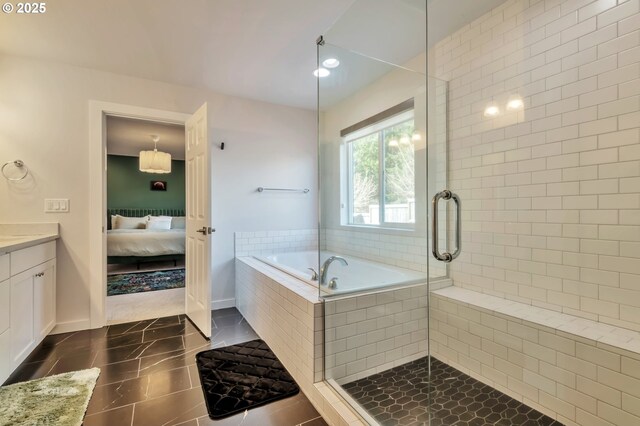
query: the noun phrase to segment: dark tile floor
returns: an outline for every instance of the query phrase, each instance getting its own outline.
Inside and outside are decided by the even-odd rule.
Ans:
[[[42,343],[5,383],[6,384],[92,367],[99,367],[101,372],[84,421],[84,426],[160,426],[246,425],[275,426],[295,425],[318,426],[327,425],[302,392],[295,396],[279,401],[218,421],[209,420],[195,363],[195,354],[203,350],[235,344],[259,338],[235,307],[212,312],[212,339],[208,342],[183,315],[111,326],[100,329],[48,336]]]
[[[428,358],[423,358],[394,368],[344,385],[343,388],[373,417],[382,425],[476,426],[492,425],[499,426],[562,426],[562,424],[506,395],[435,359],[431,359],[431,379],[428,374]]]

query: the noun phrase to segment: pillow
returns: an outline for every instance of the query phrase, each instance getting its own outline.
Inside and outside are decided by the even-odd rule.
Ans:
[[[145,227],[150,230],[167,230],[171,229],[171,224],[172,218],[168,216],[150,216]]]
[[[140,217],[125,217],[120,215],[115,215],[115,224],[112,218],[112,229],[143,229],[146,227],[146,223],[148,219],[148,216]]]
[[[183,215],[182,217],[173,217],[172,220],[171,225],[171,229],[186,229],[186,219]]]

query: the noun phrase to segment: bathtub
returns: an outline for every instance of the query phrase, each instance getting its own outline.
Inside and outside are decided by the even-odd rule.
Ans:
[[[336,261],[332,263],[327,274],[327,282],[334,277],[338,277],[337,288],[331,289],[326,286],[322,286],[322,293],[327,294],[339,294],[356,292],[394,286],[422,283],[427,281],[427,272],[420,272],[375,262],[351,256],[344,255],[349,265],[345,266]],[[312,272],[309,268],[318,271],[318,251],[302,251],[273,254],[265,256],[254,256],[259,260],[301,280],[314,287],[318,288],[318,281],[311,281]],[[330,256],[336,253],[321,251],[320,258],[321,264]]]

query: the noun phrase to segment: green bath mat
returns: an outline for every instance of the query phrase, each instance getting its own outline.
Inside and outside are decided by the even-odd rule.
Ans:
[[[18,383],[0,388],[0,425],[24,426],[43,425],[70,426],[80,426],[83,422],[83,418],[100,372],[98,368],[78,371],[56,375],[30,381]]]

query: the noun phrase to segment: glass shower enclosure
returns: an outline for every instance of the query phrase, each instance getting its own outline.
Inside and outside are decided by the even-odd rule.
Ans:
[[[432,197],[446,187],[447,84],[443,81],[427,77],[426,14],[419,2],[401,0],[387,3],[375,2],[374,7],[393,7],[426,36],[413,42],[401,53],[370,50],[368,43],[345,39],[348,26],[361,25],[364,4],[356,3],[327,34],[318,40],[317,55],[320,215],[318,272],[317,276],[319,296],[324,302],[324,379],[371,424],[407,424],[427,422],[429,417],[429,290],[448,285],[446,263],[429,260],[434,249],[430,233],[436,229],[440,252],[454,251],[447,246],[452,239],[447,234],[450,203],[443,201],[437,205],[439,221],[434,223]],[[383,8],[368,12],[380,17],[385,15]]]

